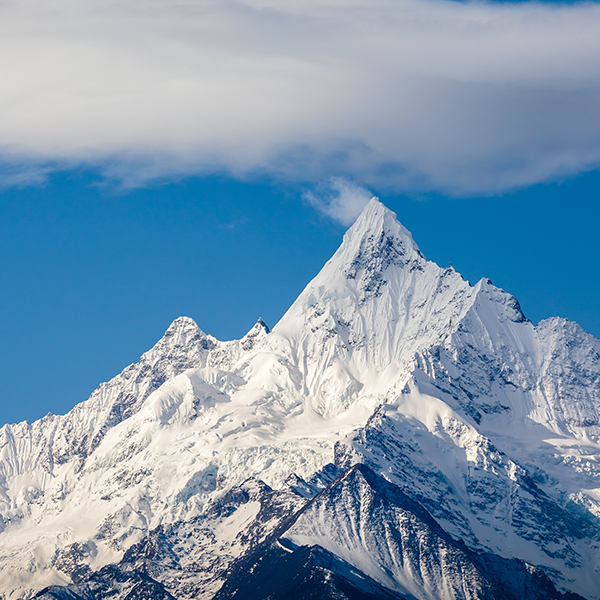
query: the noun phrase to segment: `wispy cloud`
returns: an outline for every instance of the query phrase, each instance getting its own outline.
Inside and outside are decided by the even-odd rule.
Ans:
[[[314,190],[305,191],[303,198],[323,214],[337,221],[343,225],[348,226],[353,223],[373,196],[367,189],[344,178],[333,177],[316,185]]]
[[[600,166],[600,4],[559,5],[409,0],[188,0],[123,0],[108,3],[95,0],[20,0],[0,4],[0,116],[0,161],[10,165],[10,179],[18,182],[41,177],[47,169],[78,164],[94,165],[130,186],[156,178],[219,172],[243,177],[257,173],[304,182],[315,182],[337,174],[378,189],[442,189],[456,193],[493,192],[571,174]]]

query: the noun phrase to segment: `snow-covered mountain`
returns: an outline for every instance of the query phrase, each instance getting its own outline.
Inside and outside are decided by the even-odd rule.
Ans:
[[[556,317],[534,325],[525,318],[516,299],[485,279],[472,286],[453,270],[427,261],[394,214],[374,198],[344,237],[342,245],[271,332],[261,320],[240,340],[221,342],[203,333],[190,318],[177,318],[154,348],[64,416],[48,415],[37,422],[3,426],[0,435],[0,598],[80,599],[98,598],[257,599],[295,598],[468,599],[600,598],[600,342],[573,323]]]

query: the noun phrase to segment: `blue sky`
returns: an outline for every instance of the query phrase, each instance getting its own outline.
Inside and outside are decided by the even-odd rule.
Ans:
[[[168,1],[73,4],[70,0],[0,6],[1,52],[12,59],[0,65],[0,205],[0,333],[0,424],[64,412],[149,349],[176,316],[191,315],[205,331],[221,339],[240,337],[261,317],[272,326],[339,245],[343,232],[372,193],[394,210],[430,260],[453,266],[474,284],[482,276],[516,295],[532,322],[557,314],[577,321],[589,332],[600,337],[597,225],[600,221],[600,7],[596,4],[452,3],[441,0],[311,1],[176,2]]]

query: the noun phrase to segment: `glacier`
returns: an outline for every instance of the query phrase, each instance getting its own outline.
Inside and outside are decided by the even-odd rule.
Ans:
[[[6,424],[0,431],[0,595],[1,599],[164,598],[416,598],[422,600],[466,598],[600,598],[600,341],[567,319],[551,318],[534,325],[523,314],[516,298],[483,279],[472,287],[457,271],[428,262],[396,216],[374,197],[345,236],[340,247],[271,331],[261,319],[242,339],[222,342],[203,332],[191,318],[178,317],[152,349],[64,416],[49,415],[33,423]]]

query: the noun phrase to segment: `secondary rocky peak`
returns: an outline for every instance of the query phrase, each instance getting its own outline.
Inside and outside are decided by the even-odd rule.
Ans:
[[[262,328],[267,334],[270,333],[270,329],[263,319],[259,317],[259,318],[256,324],[255,323],[255,328]]]
[[[214,345],[215,339],[203,332],[201,328],[196,324],[194,320],[188,317],[182,316],[174,320],[169,327],[162,338],[155,347],[184,348],[192,345],[198,345],[204,349],[209,351]]]
[[[247,351],[251,349],[268,334],[271,332],[269,328],[262,318],[259,318],[255,325],[252,328],[241,340],[241,346],[244,351]]]
[[[201,330],[194,320],[189,317],[182,316],[175,319],[170,325],[165,333],[166,336],[171,336],[175,335],[179,333],[183,333],[195,335]]]

